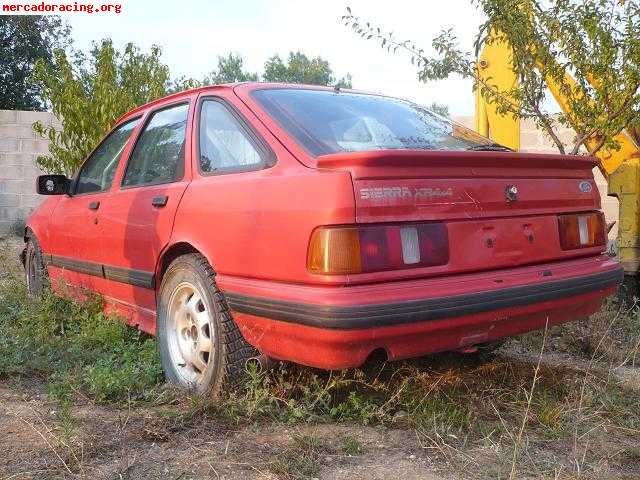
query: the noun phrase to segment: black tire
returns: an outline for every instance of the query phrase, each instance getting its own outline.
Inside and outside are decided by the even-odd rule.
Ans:
[[[197,254],[188,254],[179,257],[171,263],[164,274],[158,294],[157,343],[166,378],[171,382],[201,395],[214,397],[240,386],[246,372],[246,361],[258,355],[257,351],[245,340],[232,318],[224,297],[215,282],[215,273],[204,256]],[[207,314],[209,326],[200,328],[200,324],[193,320],[194,325],[188,328],[179,327],[177,317],[185,310],[193,297],[188,297],[188,285],[193,287],[198,297],[198,308]],[[194,346],[204,344],[210,340],[211,348],[205,362],[201,354],[205,353]],[[183,355],[179,344],[183,345],[192,341],[195,349],[189,352],[193,356]],[[185,305],[176,311],[175,304],[181,305],[177,295],[186,288]],[[195,363],[189,363],[191,358],[200,358],[199,363],[207,364],[204,369],[197,368]],[[180,333],[186,332],[187,338]]]
[[[49,284],[48,274],[44,263],[41,249],[35,235],[28,238],[25,250],[24,264],[25,272],[25,280],[29,296],[34,297],[40,297]]]

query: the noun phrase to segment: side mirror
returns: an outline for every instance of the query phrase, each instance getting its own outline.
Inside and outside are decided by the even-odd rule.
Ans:
[[[71,182],[65,175],[42,175],[37,177],[37,193],[41,195],[63,195],[69,193]]]

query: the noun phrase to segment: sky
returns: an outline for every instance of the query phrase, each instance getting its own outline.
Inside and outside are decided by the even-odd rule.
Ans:
[[[409,39],[429,51],[432,39],[444,28],[453,28],[463,49],[472,51],[474,37],[483,18],[469,0],[396,0],[392,1],[364,0],[329,0],[309,2],[286,0],[190,0],[186,1],[148,0],[114,0],[123,4],[122,14],[70,14],[65,17],[70,23],[76,48],[88,49],[93,41],[109,37],[120,47],[130,41],[147,51],[153,43],[163,48],[163,60],[170,68],[172,77],[186,76],[199,79],[217,66],[217,56],[232,52],[242,54],[247,70],[261,73],[266,59],[277,53],[284,59],[291,50],[300,51],[311,57],[320,56],[329,61],[336,77],[351,73],[354,88],[388,94],[428,105],[434,102],[448,106],[452,115],[473,115],[474,101],[470,80],[455,78],[426,84],[418,81],[417,72],[407,55],[386,53],[375,41],[362,39],[340,21],[349,5],[354,14],[387,31],[392,31],[399,40]]]

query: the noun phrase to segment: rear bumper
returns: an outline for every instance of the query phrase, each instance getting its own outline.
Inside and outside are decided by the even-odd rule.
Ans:
[[[222,277],[218,280],[236,320],[247,339],[264,353],[277,358],[324,368],[342,368],[360,365],[374,349],[384,349],[390,359],[405,358],[487,342],[533,330],[587,316],[599,308],[603,298],[615,291],[624,276],[619,263],[602,256],[565,262],[457,276],[372,285],[340,287],[318,287],[287,285]]]

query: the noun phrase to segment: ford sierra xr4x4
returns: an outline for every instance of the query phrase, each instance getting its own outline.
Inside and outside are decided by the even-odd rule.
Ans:
[[[52,175],[38,177],[38,192],[52,196],[33,212],[26,225],[24,261],[29,292],[38,295],[46,282],[67,292],[95,292],[104,297],[106,307],[144,331],[155,334],[167,379],[203,393],[218,393],[239,379],[247,359],[257,355],[329,369],[360,366],[374,352],[392,360],[472,347],[591,315],[618,286],[623,274],[619,264],[604,254],[606,239],[605,224],[592,171],[596,161],[587,157],[516,153],[413,103],[384,96],[334,88],[257,83],[206,87],[176,94],[143,106],[124,115],[89,156],[73,179]]]

